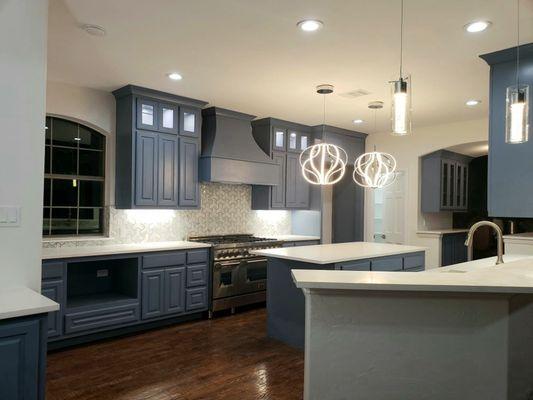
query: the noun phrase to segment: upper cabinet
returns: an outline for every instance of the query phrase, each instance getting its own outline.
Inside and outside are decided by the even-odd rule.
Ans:
[[[280,167],[279,185],[271,186],[253,185],[252,190],[252,209],[308,209],[310,205],[310,184],[303,178],[299,161],[299,157],[302,151],[312,144],[312,135],[310,127],[286,121],[270,118],[252,121],[252,129],[254,138],[264,152],[272,158]]]
[[[529,118],[529,141],[521,144],[510,144],[505,142],[506,98],[506,87],[516,85],[516,47],[488,54],[481,56],[490,66],[489,140],[488,177],[488,194],[487,198],[488,214],[492,217],[529,218],[533,217],[533,186],[531,180],[530,173],[533,169],[533,133],[532,129],[533,107],[532,95],[533,81],[533,44],[520,46],[520,83],[530,85]]]
[[[472,158],[470,157],[444,150],[425,155],[421,159],[422,176],[421,191],[421,212],[466,211],[468,208],[468,180],[469,164]]]
[[[116,178],[115,202],[117,208],[198,208],[200,203],[199,195],[198,160],[200,154],[201,110],[207,103],[202,101],[187,98],[149,89],[129,85],[113,92],[116,100]]]

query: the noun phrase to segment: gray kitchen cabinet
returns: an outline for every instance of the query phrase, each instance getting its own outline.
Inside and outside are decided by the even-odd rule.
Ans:
[[[198,172],[199,143],[199,139],[180,137],[179,142],[179,206],[184,207],[194,207],[199,206],[199,195]]]
[[[312,140],[311,128],[303,125],[271,118],[266,118],[252,122],[253,135],[260,148],[281,166],[278,185],[272,186],[252,185],[252,209],[258,210],[267,209],[308,209],[310,205],[310,184],[303,178],[299,161],[300,153],[311,144]]]
[[[492,217],[525,218],[533,218],[533,187],[530,173],[533,169],[533,132],[531,127],[533,123],[533,92],[533,44],[520,45],[520,83],[529,85],[530,92],[529,109],[529,139],[526,143],[512,144],[505,142],[506,101],[506,87],[516,85],[516,73],[517,47],[511,48],[480,56],[490,65],[489,139],[488,170],[488,194],[487,199],[488,215]]]
[[[373,271],[398,272],[402,271],[409,272],[423,271],[425,268],[425,252],[415,252],[401,255],[389,256],[357,260],[349,261],[335,264],[335,269],[339,270],[362,271]]]
[[[200,204],[199,193],[198,164],[200,150],[201,108],[208,103],[201,101],[149,89],[129,85],[113,92],[116,99],[116,148],[115,201],[116,207],[121,209],[140,208],[198,208]]]
[[[33,316],[0,320],[0,400],[44,400],[45,396],[46,350],[46,332],[47,318],[44,313]]]
[[[185,308],[184,294],[185,288],[186,271],[185,267],[179,267],[177,268],[170,268],[166,269],[164,278],[165,280],[165,307],[164,312],[165,314],[180,313],[184,312]]]
[[[421,174],[422,178],[421,189],[421,211],[430,213],[444,211],[467,211],[468,207],[468,173],[469,169],[468,165],[473,158],[457,153],[444,150],[440,150],[421,157]]]
[[[60,307],[63,303],[64,286],[63,280],[59,280],[47,280],[42,282],[41,293],[44,296],[60,304]],[[56,311],[48,313],[48,325],[47,334],[49,338],[57,337],[61,335],[63,330],[62,311]]]
[[[142,305],[141,318],[146,319],[158,317],[164,315],[165,289],[165,274],[164,270],[156,270],[148,272],[142,271]]]
[[[467,234],[466,232],[464,233],[453,233],[443,234],[442,238],[441,247],[441,266],[446,266],[461,263],[467,261],[467,248],[464,244],[466,240]]]

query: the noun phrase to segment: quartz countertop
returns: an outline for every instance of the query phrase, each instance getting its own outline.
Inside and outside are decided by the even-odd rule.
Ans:
[[[63,247],[53,248],[42,248],[42,260],[53,259],[74,258],[81,257],[107,255],[135,253],[163,251],[203,248],[208,248],[211,244],[186,241],[173,241],[169,242],[158,242],[127,244],[123,244],[96,246]]]
[[[297,287],[311,289],[369,290],[386,291],[424,291],[447,292],[500,293],[533,293],[533,257],[522,255],[506,255],[504,258],[505,264],[495,265],[495,257],[458,264],[438,269],[421,272],[367,272],[345,271],[301,270],[292,270],[292,275]]]
[[[468,229],[438,229],[434,230],[421,230],[417,231],[417,234],[427,235],[431,235],[440,236],[445,234],[462,233],[466,233],[470,230]]]
[[[0,320],[50,312],[59,310],[59,304],[38,293],[37,292],[25,287],[9,287],[7,288],[0,288]]]
[[[275,238],[277,240],[289,242],[306,241],[319,241],[321,240],[320,236],[295,235],[291,234],[287,234],[288,235],[257,235],[255,236],[271,237]]]
[[[270,257],[285,259],[304,262],[315,264],[327,264],[371,258],[395,255],[409,253],[425,251],[425,247],[369,242],[351,242],[347,243],[326,244],[296,247],[278,248],[262,250],[256,250],[251,253],[255,254]]]

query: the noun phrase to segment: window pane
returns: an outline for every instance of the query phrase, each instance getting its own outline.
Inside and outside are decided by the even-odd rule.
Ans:
[[[77,216],[77,208],[52,208],[51,230],[51,234],[61,235],[72,234],[76,234]]]
[[[93,176],[104,177],[104,163],[103,161],[104,153],[99,151],[85,150],[80,149],[79,154],[79,175],[86,176]]]
[[[194,131],[195,133],[195,113],[191,113],[185,112],[183,114],[183,127],[184,131],[193,133]]]
[[[85,209],[80,207],[79,212],[79,234],[86,234],[103,233],[103,209],[94,208]]]
[[[296,149],[297,147],[297,135],[295,132],[291,132],[289,138],[289,148],[292,149]]]
[[[49,208],[44,208],[43,211],[43,235],[49,235],[50,223],[51,209]]]
[[[167,108],[163,108],[163,113],[162,111],[163,117],[163,127],[169,129],[173,129],[174,127],[174,110],[172,109]]]
[[[50,173],[50,159],[51,147],[47,145],[45,147],[45,162],[44,169],[45,173]]]
[[[146,104],[142,104],[142,109],[141,116],[142,124],[147,125],[149,125],[153,126],[154,124],[154,107],[150,105]]]
[[[97,207],[103,206],[103,194],[104,186],[103,182],[99,181],[85,181],[81,180],[83,181],[79,181],[80,193],[80,206],[84,206]]]
[[[104,136],[97,132],[89,128],[79,125],[79,148],[86,148],[100,150],[104,150]]]
[[[52,124],[51,119],[50,117],[46,117],[45,128],[48,128],[46,129],[45,130],[45,140],[46,144],[50,144],[51,142],[51,136]]]
[[[275,147],[282,148],[283,148],[284,144],[284,132],[282,131],[276,131],[275,134]]]
[[[77,206],[77,200],[78,186],[76,181],[69,179],[52,179],[52,206]]]
[[[305,150],[308,146],[308,137],[306,136],[301,136],[300,142],[301,140],[300,149],[301,150]]]
[[[77,150],[69,148],[60,148],[52,147],[52,174],[62,174],[77,175]]]
[[[44,206],[50,206],[50,202],[51,186],[51,180],[46,178],[45,177],[44,183],[44,187],[43,202]]]
[[[78,124],[73,122],[55,118],[53,119],[52,140],[52,145],[63,146],[77,147],[78,129]]]

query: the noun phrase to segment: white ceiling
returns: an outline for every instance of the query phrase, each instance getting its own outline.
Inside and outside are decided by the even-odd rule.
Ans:
[[[447,150],[469,156],[474,157],[478,157],[488,155],[489,146],[488,141],[479,141],[477,142],[465,143],[453,146],[446,149]]]
[[[313,91],[316,84],[327,83],[335,85],[337,92],[327,98],[327,123],[369,133],[373,131],[372,117],[366,105],[371,100],[383,100],[387,104],[379,117],[378,130],[387,130],[389,113],[389,80],[397,78],[399,57],[399,0],[150,0],[50,0],[48,79],[109,91],[130,83],[170,92],[207,101],[211,104],[263,117],[271,116],[313,125],[322,123],[322,98]],[[413,76],[413,126],[420,126],[487,117],[488,67],[477,55],[513,46],[516,42],[516,1],[510,0],[405,0],[404,70]],[[533,42],[533,0],[522,0],[522,43]],[[489,30],[476,36],[463,31],[463,24],[476,19],[488,19],[494,23]],[[326,24],[321,31],[309,34],[296,29],[297,21],[311,17],[321,19]],[[108,34],[104,37],[92,37],[78,27],[83,22],[103,26]],[[370,95],[352,99],[339,95],[357,89],[369,90]],[[177,70],[185,77],[181,82],[170,81],[165,75]],[[468,109],[463,103],[470,98],[483,100],[480,106]],[[368,123],[355,126],[350,122],[355,118],[364,118]]]

